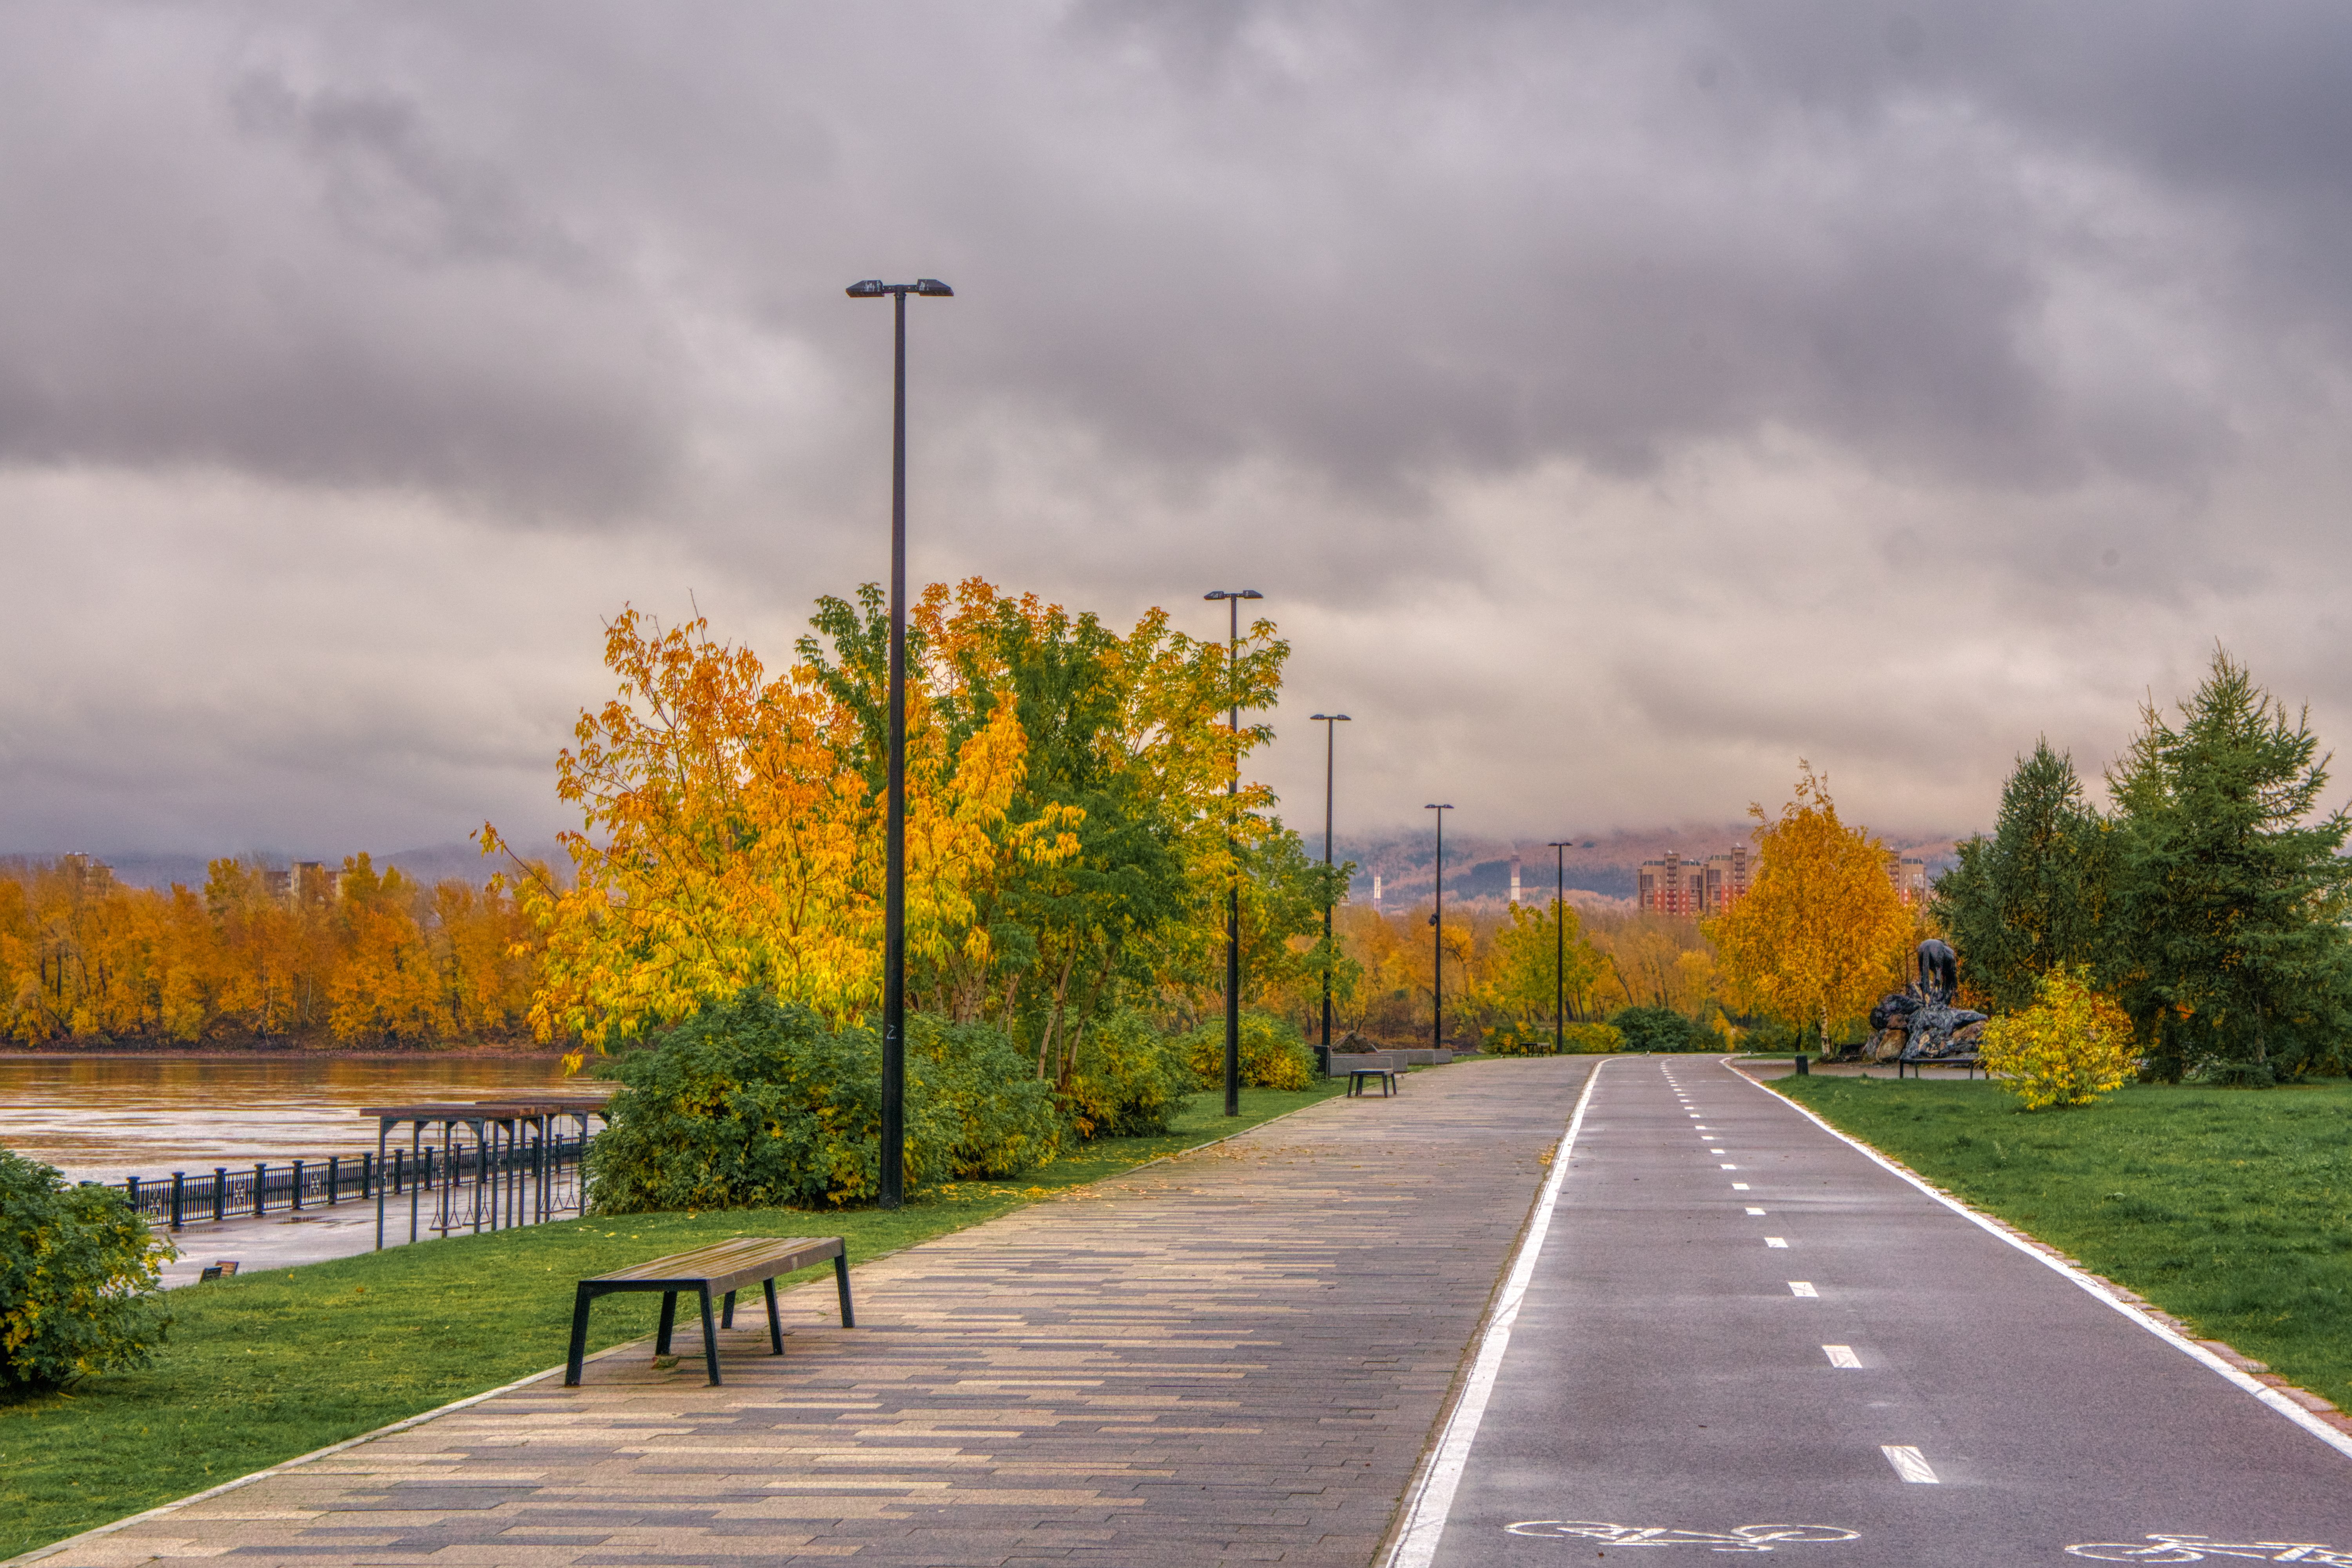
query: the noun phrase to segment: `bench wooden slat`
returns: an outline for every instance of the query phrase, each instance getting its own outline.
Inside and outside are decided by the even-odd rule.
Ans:
[[[597,1296],[616,1292],[661,1292],[664,1298],[656,1341],[656,1354],[667,1354],[677,1294],[693,1292],[698,1299],[703,1328],[706,1363],[711,1384],[720,1383],[711,1306],[714,1295],[724,1295],[727,1322],[730,1325],[736,1292],[756,1283],[764,1293],[773,1354],[783,1353],[774,1281],[779,1277],[829,1259],[834,1265],[843,1327],[854,1327],[845,1249],[842,1237],[736,1237],[578,1281],[566,1379],[567,1387],[579,1384],[591,1303]]]

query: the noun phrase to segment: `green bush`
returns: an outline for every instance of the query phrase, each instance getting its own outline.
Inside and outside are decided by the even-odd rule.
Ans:
[[[870,1198],[879,1187],[880,1041],[870,1029],[830,1031],[809,1011],[749,990],[730,1003],[711,1005],[617,1064],[611,1073],[624,1085],[608,1104],[612,1123],[592,1144],[587,1165],[595,1208],[608,1214],[739,1206],[809,1207]],[[1010,1173],[1052,1158],[1060,1135],[1049,1092],[1001,1033],[919,1018],[910,1020],[905,1131],[906,1184],[910,1191],[958,1175]]]
[[[1240,1020],[1240,1081],[1243,1086],[1288,1089],[1307,1089],[1316,1080],[1316,1058],[1294,1026],[1277,1016],[1257,1011],[1244,1011]],[[1202,1025],[1183,1043],[1191,1070],[1200,1086],[1222,1089],[1224,1030],[1222,1017]]]
[[[1067,1109],[1080,1138],[1150,1136],[1166,1133],[1185,1096],[1198,1087],[1183,1049],[1150,1027],[1147,1020],[1132,1011],[1123,1009],[1091,1025],[1082,1038],[1066,1093]]]
[[[1664,1007],[1636,1006],[1620,1010],[1609,1021],[1622,1036],[1622,1049],[1634,1052],[1690,1052],[1720,1049],[1724,1042],[1715,1032],[1677,1012]]]
[[[160,1265],[176,1255],[168,1243],[155,1237],[122,1195],[95,1184],[67,1186],[57,1169],[0,1149],[0,1394],[16,1395],[61,1387],[96,1373],[147,1367],[171,1321],[155,1295]]]

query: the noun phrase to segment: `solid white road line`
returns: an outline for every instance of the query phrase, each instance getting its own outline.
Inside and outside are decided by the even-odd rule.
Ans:
[[[1826,1344],[1822,1347],[1833,1368],[1859,1369],[1862,1364],[1857,1355],[1850,1346],[1840,1344]]]
[[[1938,1477],[1916,1446],[1881,1445],[1881,1452],[1906,1483],[1938,1484]]]
[[[1476,1356],[1463,1391],[1409,1498],[1402,1523],[1384,1568],[1430,1568],[1507,1347],[1511,1331],[1550,1225],[1561,1184],[1604,1061],[1596,1062],[1577,1101],[1510,1270],[1479,1343]]]
[[[1811,1281],[1792,1280],[1787,1282],[1793,1296],[1803,1298],[1818,1298],[1818,1292]]]
[[[2118,1297],[2103,1283],[2082,1269],[2043,1252],[1986,1215],[1979,1214],[1867,1144],[1839,1131],[1818,1115],[1733,1067],[1729,1058],[1721,1058],[1718,1064],[1775,1103],[1787,1107],[1900,1179],[2036,1262],[2053,1270],[2159,1340],[2203,1365],[2347,1458],[2352,1458],[2352,1435],[2337,1431],[2279,1391],[2263,1384]]]

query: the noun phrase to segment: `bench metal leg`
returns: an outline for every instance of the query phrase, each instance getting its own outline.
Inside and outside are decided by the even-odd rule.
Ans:
[[[721,1382],[718,1355],[716,1329],[714,1325],[711,1295],[706,1285],[698,1289],[699,1309],[709,1384],[716,1386]]]
[[[721,1311],[720,1327],[731,1330],[736,1300],[736,1292],[731,1290],[726,1293]]]
[[[834,1258],[842,1327],[854,1329],[855,1323],[848,1268],[845,1251]]]
[[[578,1286],[570,1338],[565,1382],[566,1386],[580,1385],[588,1328],[590,1305],[594,1297],[589,1286],[583,1283]]]
[[[665,1292],[659,1316],[656,1352],[658,1356],[670,1354],[676,1312],[677,1292]]]
[[[780,1356],[784,1353],[777,1297],[774,1280],[771,1279],[762,1281],[772,1341],[772,1352]]]

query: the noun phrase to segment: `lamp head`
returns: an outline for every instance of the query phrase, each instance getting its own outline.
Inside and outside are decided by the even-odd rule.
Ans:
[[[1204,600],[1211,601],[1257,599],[1264,597],[1258,591],[1252,589],[1238,590],[1216,590],[1203,595]]]
[[[1425,805],[1424,809],[1442,811],[1454,808],[1451,803],[1442,804],[1433,804]]]
[[[952,297],[953,289],[942,281],[931,279],[919,279],[913,287],[913,291],[919,295],[936,297]]]
[[[1317,713],[1310,716],[1310,721],[1349,721],[1350,717],[1345,713],[1333,714]]]
[[[884,296],[887,291],[884,284],[878,279],[868,279],[849,286],[845,292],[851,298],[877,298]]]

